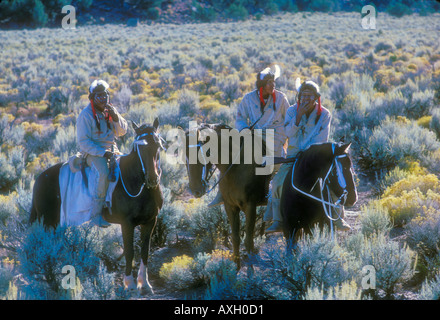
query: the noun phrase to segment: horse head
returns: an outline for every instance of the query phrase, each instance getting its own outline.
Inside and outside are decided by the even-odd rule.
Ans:
[[[202,129],[212,129],[209,125],[202,124],[195,129],[190,130],[186,130],[185,134],[186,136],[186,165],[189,182],[189,187],[192,194],[197,198],[201,197],[207,192],[209,179],[212,175],[213,165],[211,162],[204,161],[204,162],[199,161],[199,153],[203,155],[204,154],[203,145],[205,144],[205,140],[202,136]],[[193,159],[189,154],[195,154],[195,159]]]
[[[147,188],[153,188],[158,186],[160,182],[160,177],[162,172],[160,166],[160,151],[165,149],[163,145],[163,140],[160,136],[157,130],[160,121],[156,118],[154,121],[152,126],[146,124],[139,126],[134,122],[131,123],[135,131],[136,135],[133,145],[133,152],[136,152],[140,160]]]
[[[345,206],[351,206],[355,204],[357,200],[357,192],[354,180],[354,173],[352,163],[348,153],[351,143],[342,144],[344,143],[331,143],[332,151],[332,163],[330,166],[328,178],[330,188],[339,200],[336,201]]]

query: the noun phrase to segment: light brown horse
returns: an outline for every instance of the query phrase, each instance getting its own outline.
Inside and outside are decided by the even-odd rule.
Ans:
[[[240,240],[240,211],[245,212],[246,222],[245,231],[246,237],[244,242],[247,253],[254,254],[254,232],[256,220],[256,210],[257,206],[266,205],[271,175],[256,175],[256,168],[259,166],[253,158],[251,164],[245,164],[244,158],[246,149],[240,148],[240,162],[232,150],[232,142],[230,137],[229,142],[229,162],[224,164],[216,163],[215,166],[220,172],[218,186],[224,200],[224,205],[232,231],[232,241],[234,258],[238,266],[240,266],[239,252]],[[186,146],[188,155],[191,148],[197,148],[197,152],[204,153],[208,153],[218,151],[218,155],[219,163],[222,157],[221,152],[227,151],[221,146],[222,140],[222,134],[231,129],[229,126],[221,124],[202,124],[197,129],[197,144],[191,143],[195,140],[188,139],[190,135],[195,133],[186,132],[187,142]],[[189,180],[189,184],[192,194],[197,198],[203,196],[208,190],[208,181],[214,167],[211,162],[205,163],[198,161],[195,163],[190,163],[187,156],[187,169]],[[210,130],[213,134],[217,135],[217,150],[202,150],[208,145],[209,139],[206,141],[201,141],[200,134],[204,130]]]

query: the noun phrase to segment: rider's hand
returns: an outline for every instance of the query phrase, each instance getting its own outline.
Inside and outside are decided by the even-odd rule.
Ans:
[[[108,104],[107,103],[106,108],[113,120],[115,122],[119,121],[119,117],[117,112],[116,111],[115,107],[111,106],[113,105]]]
[[[115,154],[109,151],[106,151],[104,155],[104,157],[108,160],[110,160],[114,155]]]
[[[301,101],[300,105],[298,109],[296,120],[296,125],[299,125],[299,123],[301,120],[302,116],[311,112],[315,106],[315,101],[310,101],[305,100],[307,101]]]

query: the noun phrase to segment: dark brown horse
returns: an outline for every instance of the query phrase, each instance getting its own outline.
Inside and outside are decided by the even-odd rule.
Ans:
[[[341,218],[339,214],[344,206],[353,206],[357,200],[357,195],[352,164],[348,151],[350,144],[330,143],[325,143],[312,145],[297,156],[292,167],[286,177],[284,182],[280,206],[283,222],[283,229],[286,239],[290,240],[291,245],[296,242],[302,229],[308,235],[312,229],[316,223],[322,228],[326,224],[333,233],[333,222]]]
[[[190,190],[195,197],[202,197],[208,190],[208,181],[214,167],[212,161],[203,161],[191,162],[188,155],[191,152],[197,151],[203,159],[206,155],[211,156],[213,152],[218,152],[218,161],[215,165],[219,172],[219,188],[224,200],[224,206],[231,226],[233,250],[235,261],[240,265],[239,253],[240,239],[240,211],[245,212],[246,222],[245,231],[246,237],[244,242],[247,253],[254,254],[254,242],[253,242],[256,219],[256,207],[262,205],[266,205],[271,174],[261,175],[256,175],[256,168],[261,166],[252,158],[249,164],[245,164],[245,149],[242,148],[234,149],[240,153],[232,152],[234,143],[231,138],[226,137],[226,139],[222,140],[222,136],[231,130],[232,128],[226,125],[218,124],[202,124],[195,130],[190,130],[186,131],[186,156]],[[208,150],[209,137],[206,141],[202,141],[203,130],[210,132],[217,137],[217,142],[211,142],[211,146]],[[222,152],[229,151],[229,155],[227,163],[221,164]],[[225,141],[229,141],[229,149],[221,145]]]
[[[148,281],[147,266],[151,236],[156,222],[156,218],[163,203],[163,196],[160,187],[160,178],[159,155],[162,145],[157,129],[160,123],[156,118],[152,126],[144,125],[139,127],[133,123],[136,135],[131,153],[120,158],[120,175],[112,196],[112,202],[111,215],[108,209],[104,209],[104,220],[121,225],[126,263],[124,282],[125,287],[129,289],[136,288],[132,273],[132,262],[134,254],[133,244],[134,240],[134,230],[136,226],[141,225],[141,262],[137,278],[138,288],[143,291],[152,292],[152,288]],[[46,226],[56,228],[60,221],[60,208],[61,204],[60,191],[58,180],[59,173],[62,162],[45,170],[36,180],[34,187],[30,223],[39,220]]]

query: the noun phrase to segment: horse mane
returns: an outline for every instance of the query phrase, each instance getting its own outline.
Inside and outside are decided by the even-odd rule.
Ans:
[[[313,144],[303,151],[297,156],[297,167],[296,172],[298,172],[297,181],[307,181],[314,182],[319,174],[319,173],[323,171],[326,163],[330,166],[333,156],[332,148],[333,144],[332,142],[324,142],[326,143]],[[323,156],[323,151],[329,155],[327,156]]]

